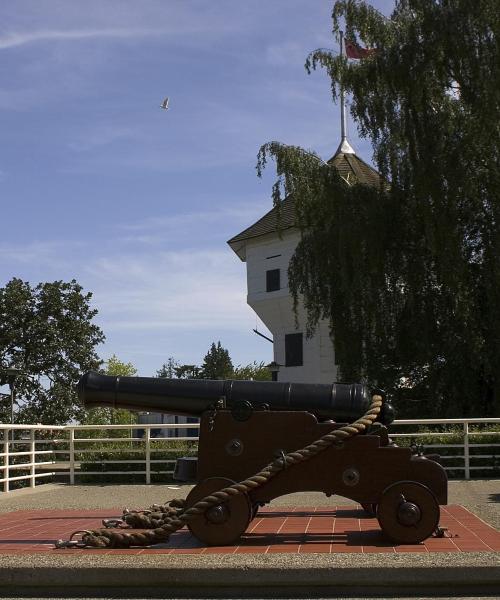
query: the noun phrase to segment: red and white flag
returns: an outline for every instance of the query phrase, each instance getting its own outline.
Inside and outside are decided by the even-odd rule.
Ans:
[[[361,59],[369,57],[376,53],[378,51],[374,48],[364,48],[352,41],[345,39],[345,49],[347,58],[360,60]]]

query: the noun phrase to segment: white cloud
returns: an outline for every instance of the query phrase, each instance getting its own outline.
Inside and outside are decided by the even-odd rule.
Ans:
[[[87,290],[92,291],[94,305],[99,309],[99,320],[104,331],[129,330],[178,330],[213,329],[242,330],[242,320],[247,322],[249,315],[246,299],[245,268],[228,247],[215,250],[206,246],[202,249],[168,250],[150,246],[145,252],[137,252],[137,243],[133,252],[126,252],[119,240],[111,240],[109,246],[101,248],[100,254],[93,253],[92,245],[75,242],[34,242],[24,245],[0,245],[0,274],[5,271],[4,279],[16,276],[33,283],[57,279],[68,280],[74,278]]]
[[[82,243],[75,241],[36,241],[19,245],[13,243],[9,244],[4,243],[0,245],[0,264],[13,268],[17,271],[24,266],[38,265],[55,269],[60,268],[67,264],[68,257],[68,253],[83,246]]]
[[[10,33],[0,36],[0,49],[6,49],[38,42],[68,41],[102,37],[103,38],[119,38],[142,37],[153,35],[161,35],[165,33],[159,30],[143,29],[117,29],[109,28],[107,29],[58,30],[43,30],[28,32],[24,32]]]
[[[85,269],[85,279],[92,282],[95,303],[99,310],[104,329],[112,331],[126,329],[150,331],[160,328],[165,330],[222,329],[241,329],[242,319],[246,320],[246,289],[244,269],[230,251],[198,250],[181,252],[175,251],[155,253],[140,257],[130,255],[110,257],[98,259]]]
[[[193,213],[182,213],[156,216],[140,220],[134,223],[125,223],[118,225],[118,229],[126,231],[149,232],[160,230],[162,234],[179,231],[185,233],[189,228],[194,229],[224,222],[230,222],[232,230],[236,228],[242,223],[250,224],[271,208],[269,201],[263,202],[262,198],[247,200],[247,204],[227,207],[215,207],[210,211],[201,211]]]

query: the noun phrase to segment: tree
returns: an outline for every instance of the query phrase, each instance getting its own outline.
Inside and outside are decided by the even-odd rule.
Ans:
[[[313,52],[305,63],[308,71],[323,66],[331,77],[334,102],[338,98],[340,82],[351,97],[351,113],[362,136],[371,140],[375,162],[384,182],[378,189],[348,183],[311,153],[274,142],[262,146],[257,164],[260,173],[270,157],[276,160],[278,178],[273,188],[274,201],[278,208],[283,197],[292,193],[302,237],[289,268],[290,286],[296,300],[302,298],[308,312],[308,329],[311,333],[320,318],[330,319],[337,356],[343,379],[364,379],[397,394],[428,399],[420,405],[420,413],[460,416],[499,414],[500,361],[500,255],[499,140],[500,70],[498,66],[498,40],[500,24],[497,0],[399,0],[389,20],[361,0],[341,0],[333,6],[333,30],[336,35],[344,24],[347,38],[375,50],[368,58],[353,62],[324,49]]]
[[[186,364],[184,365],[180,365],[175,368],[175,377],[182,379],[198,379],[202,378],[201,373],[201,369],[198,365]]]
[[[104,340],[104,333],[92,321],[98,311],[90,307],[91,293],[84,293],[82,288],[74,279],[70,282],[56,281],[52,283],[41,283],[34,287],[15,277],[4,288],[0,288],[0,382],[6,382],[5,369],[11,365],[21,369],[22,373],[16,380],[17,421],[28,423],[39,422],[49,424],[63,424],[80,416],[83,410],[74,391],[74,385],[85,371],[98,368],[100,361],[95,350],[96,346]],[[10,416],[3,415],[3,419],[10,420]]]
[[[105,368],[100,370],[103,373],[112,376],[134,376],[137,374],[137,370],[134,365],[130,362],[126,363],[121,361],[114,353],[106,362]]]
[[[219,340],[217,344],[213,343],[204,358],[204,362],[201,366],[200,377],[204,379],[230,379],[234,369],[228,350],[222,347]]]
[[[180,366],[178,362],[172,357],[168,357],[166,364],[165,362],[160,369],[156,372],[156,376],[160,378],[169,378],[169,379],[177,377],[177,371]]]
[[[222,347],[219,340],[218,344],[213,343],[206,355],[202,366],[192,365],[182,365],[172,357],[169,357],[167,361],[157,372],[157,377],[189,379],[212,379],[271,380],[271,374],[263,362],[259,363],[255,361],[247,365],[240,365],[233,367],[231,359],[227,350]]]
[[[269,370],[263,362],[258,363],[255,361],[247,365],[239,365],[235,367],[231,377],[232,379],[241,380],[270,381],[272,378]]]
[[[128,424],[137,422],[136,413],[127,409],[103,408],[91,408],[86,414],[82,421],[85,424],[99,425],[118,424]],[[118,377],[134,376],[137,374],[137,370],[131,362],[126,363],[122,362],[114,353],[105,363],[105,367],[100,369],[100,372],[107,375]],[[123,432],[117,429],[116,433],[117,437],[121,436]]]

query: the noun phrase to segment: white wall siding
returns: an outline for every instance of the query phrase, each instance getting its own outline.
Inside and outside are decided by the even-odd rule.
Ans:
[[[328,324],[322,321],[312,338],[307,338],[305,330],[306,316],[303,306],[299,305],[297,325],[291,297],[288,286],[288,266],[300,238],[299,232],[293,228],[283,232],[281,237],[277,234],[271,234],[248,240],[245,249],[247,268],[247,278],[248,292],[247,301],[273,335],[274,343],[274,360],[281,365],[278,375],[280,381],[325,383],[335,381],[336,375],[333,347],[330,337]],[[285,367],[285,334],[303,332],[303,366]],[[280,290],[266,292],[266,271],[280,268]]]
[[[260,296],[266,296],[270,294],[281,295],[288,294],[288,282],[287,271],[289,263],[300,237],[299,233],[295,230],[286,230],[283,234],[281,239],[277,234],[271,234],[250,240],[247,244],[246,252],[247,272],[247,285],[249,300],[257,299]],[[272,269],[280,269],[281,273],[281,291],[266,293],[266,271]]]

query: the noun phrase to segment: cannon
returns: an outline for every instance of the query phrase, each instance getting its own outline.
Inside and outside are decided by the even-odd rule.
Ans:
[[[302,462],[287,467],[286,456],[310,445],[363,415],[370,406],[374,392],[361,384],[317,384],[224,380],[188,380],[138,377],[113,377],[91,372],[84,375],[78,385],[79,396],[87,408],[102,406],[177,414],[200,418],[200,427],[196,483],[186,499],[186,507],[191,507],[203,499],[238,482],[243,482],[273,462],[283,459],[283,467],[273,477],[207,508],[205,512],[188,522],[188,527],[197,538],[208,545],[225,545],[234,543],[244,533],[260,507],[280,496],[300,491],[320,491],[329,496],[337,494],[357,502],[376,516],[383,532],[395,542],[410,544],[420,542],[439,530],[440,506],[447,503],[447,478],[445,470],[436,460],[414,454],[410,448],[399,447],[391,441],[387,430],[393,419],[393,411],[383,392],[374,391],[383,398],[378,417],[366,431],[330,445]]]

